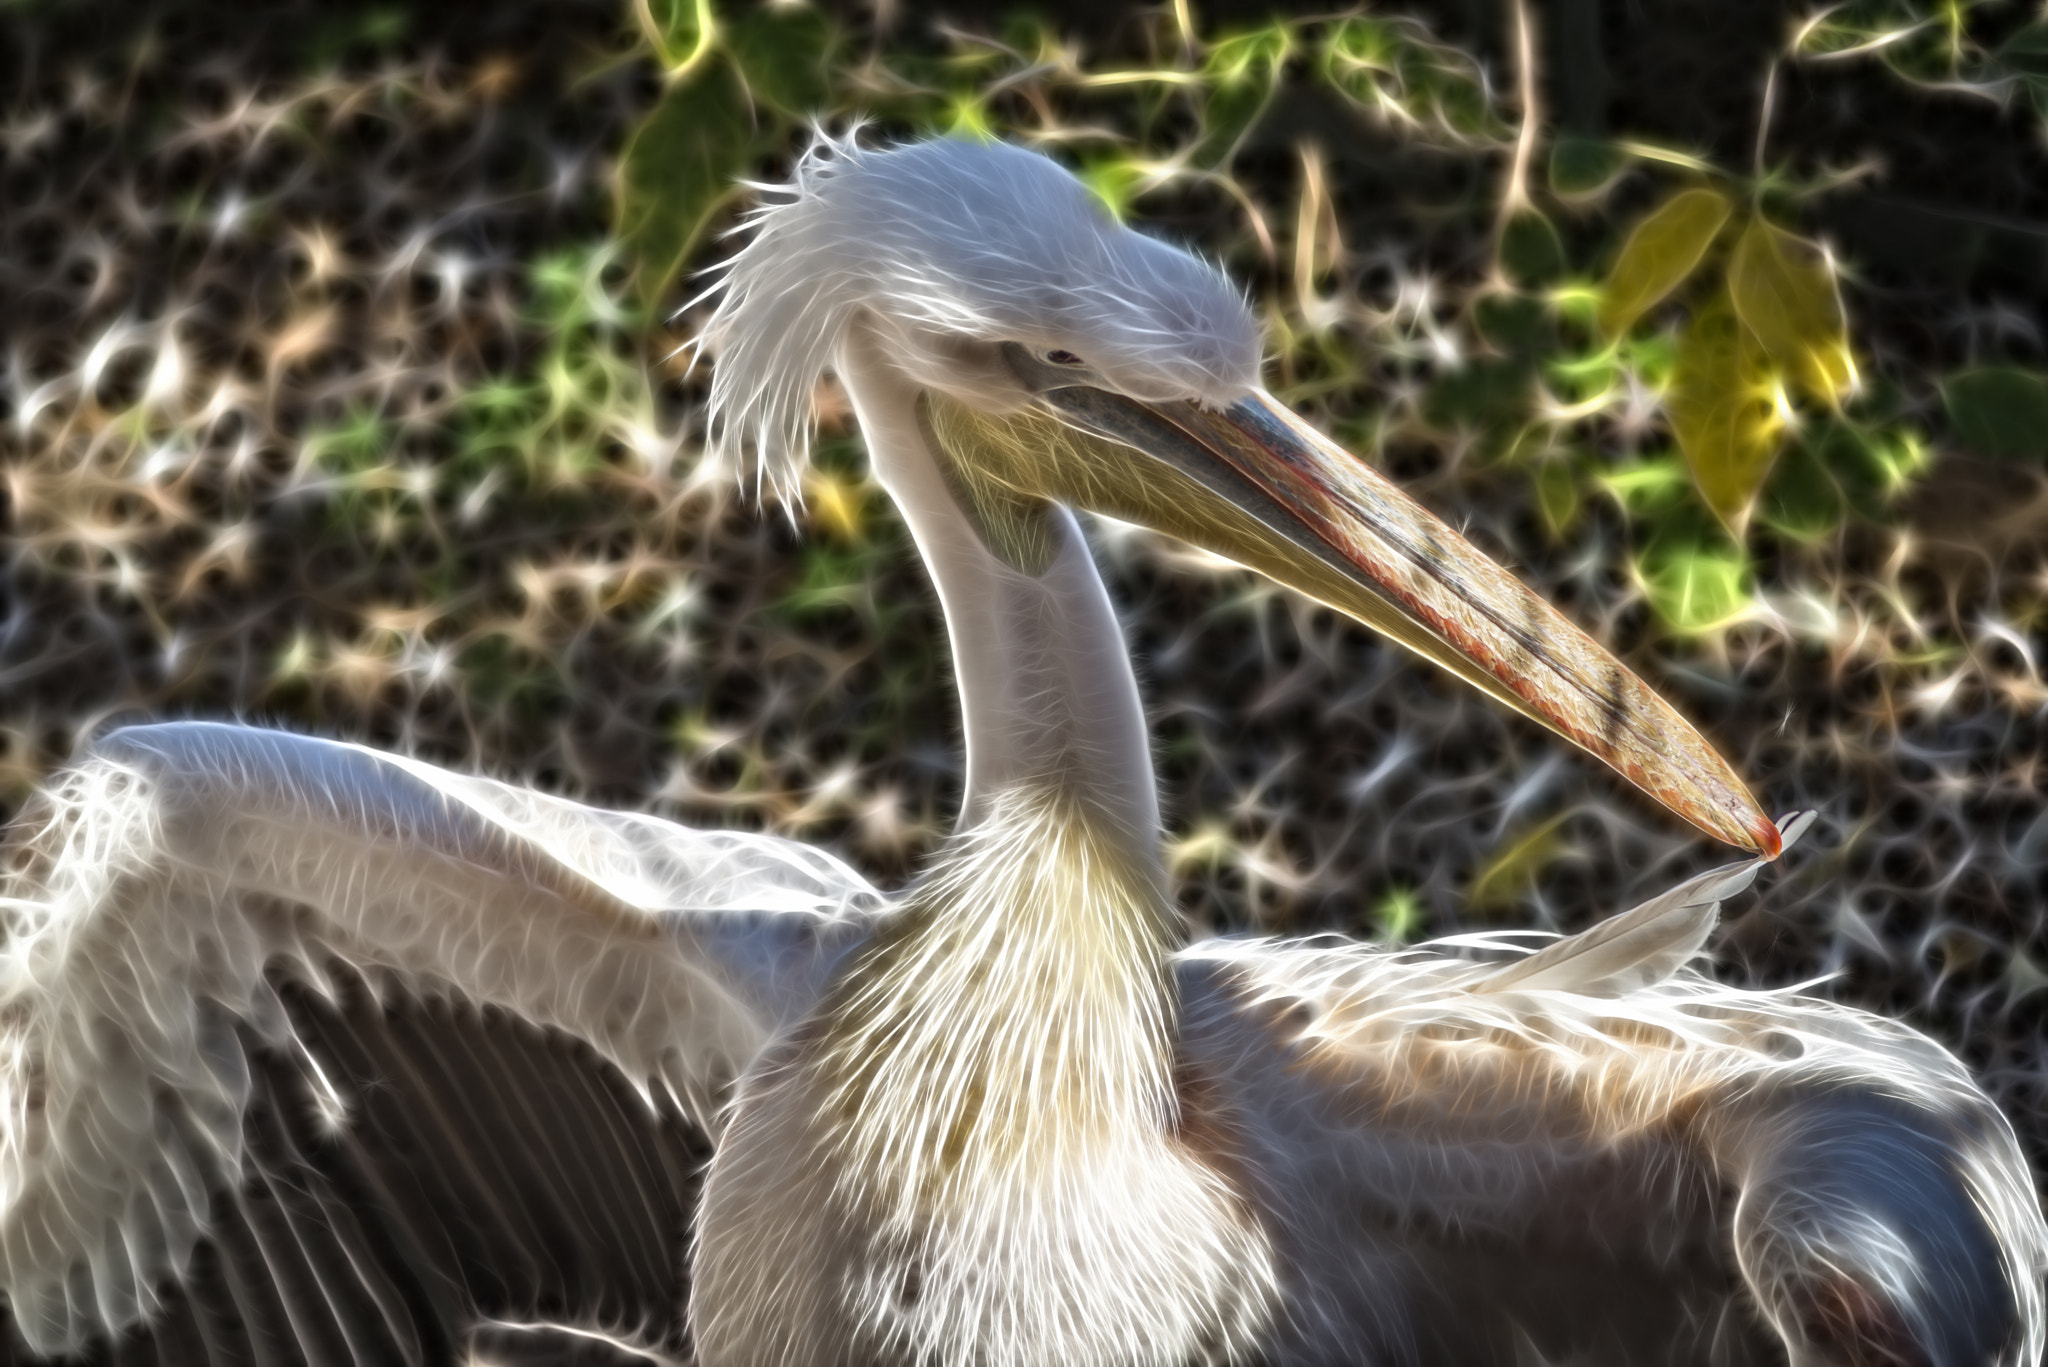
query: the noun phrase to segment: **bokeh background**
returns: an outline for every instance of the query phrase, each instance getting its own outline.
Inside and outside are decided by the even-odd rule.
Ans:
[[[1768,0],[1413,0],[1306,18],[1240,3],[824,6],[622,0],[458,6],[5,0],[0,17],[0,801],[10,811],[94,729],[141,716],[233,717],[364,741],[603,803],[827,843],[884,886],[901,885],[948,826],[962,774],[955,706],[935,599],[828,386],[817,469],[783,498],[701,458],[703,369],[689,370],[696,281],[750,201],[735,179],[782,176],[816,121],[877,141],[935,132],[1020,139],[1076,167],[1117,214],[1215,257],[1248,287],[1270,331],[1269,385],[1525,575],[1700,721],[1775,812],[1817,808],[1816,829],[1724,922],[1716,971],[1745,984],[1797,984],[1909,1020],[1961,1051],[2008,1110],[2041,1170],[2048,1153],[2048,724],[2048,356],[2048,21],[2017,0],[1859,0],[1824,11]],[[1470,928],[1577,929],[1725,857],[1598,768],[1324,610],[1184,546],[1097,519],[1090,525],[1141,663],[1183,902],[1203,927],[1414,940]]]

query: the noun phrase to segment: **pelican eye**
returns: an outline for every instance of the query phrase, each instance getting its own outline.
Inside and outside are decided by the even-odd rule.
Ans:
[[[1085,364],[1081,357],[1069,351],[1061,349],[1051,349],[1044,354],[1044,358],[1048,363],[1065,366],[1080,366]]]

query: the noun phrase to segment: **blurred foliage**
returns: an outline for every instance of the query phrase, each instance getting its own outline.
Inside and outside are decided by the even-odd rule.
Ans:
[[[1925,91],[1967,95],[2004,103],[2020,101],[2048,125],[2048,18],[2000,0],[1853,0],[1825,8],[1799,26],[1791,45],[1796,56],[1817,61],[1874,60],[1907,84]]]
[[[708,0],[636,0],[634,16],[666,75],[662,97],[630,139],[619,171],[617,221],[644,304],[665,298],[694,251],[736,207],[732,187],[762,167],[787,163],[819,120],[868,124],[867,136],[998,135],[1057,150],[1121,216],[1213,187],[1238,203],[1235,238],[1215,245],[1264,274],[1291,262],[1290,290],[1267,306],[1283,396],[1373,429],[1381,450],[1405,440],[1451,440],[1530,473],[1552,535],[1565,536],[1594,492],[1612,488],[1618,454],[1656,470],[1664,456],[1644,446],[1643,397],[1662,409],[1663,429],[1691,472],[1693,497],[1622,500],[1633,527],[1635,581],[1665,627],[1691,637],[1721,631],[1762,613],[1754,565],[1773,538],[1812,543],[1859,517],[1882,521],[1919,464],[1909,453],[1875,497],[1852,497],[1873,451],[1919,453],[1924,442],[1917,404],[1863,405],[1837,266],[1823,248],[1772,220],[1801,199],[1843,188],[1764,168],[1744,177],[1680,152],[1627,141],[1558,139],[1547,157],[1550,185],[1503,184],[1495,268],[1452,315],[1432,322],[1432,352],[1399,376],[1413,400],[1384,409],[1368,358],[1389,354],[1387,318],[1343,286],[1343,237],[1313,144],[1300,147],[1300,187],[1291,220],[1258,203],[1235,173],[1235,159],[1280,89],[1318,91],[1394,133],[1453,155],[1495,159],[1526,135],[1482,65],[1413,20],[1372,15],[1276,20],[1249,30],[1206,34],[1189,28],[1186,10],[1159,9],[1144,21],[1151,66],[1100,65],[1033,19],[1012,19],[1000,38],[954,32],[941,50],[876,48],[852,60],[847,38],[816,10],[795,6],[736,8],[730,17]],[[1632,225],[1614,224],[1618,250],[1585,249],[1606,197],[1629,172],[1675,185]],[[1803,28],[1793,50],[1841,56],[1817,37],[1880,18],[1841,12]],[[1964,385],[1973,415],[2014,404],[2010,386]],[[1574,216],[1571,249],[1556,222]],[[1772,479],[1788,446],[1799,453]]]

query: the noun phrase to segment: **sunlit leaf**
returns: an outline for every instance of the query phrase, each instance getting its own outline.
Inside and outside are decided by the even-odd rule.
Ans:
[[[756,98],[792,117],[807,117],[828,109],[831,103],[830,65],[836,36],[830,21],[820,10],[808,7],[763,6],[734,21],[723,38],[749,89]]]
[[[1499,252],[1501,265],[1508,280],[1520,289],[1535,289],[1553,282],[1563,274],[1566,264],[1564,249],[1556,229],[1544,215],[1533,209],[1523,209],[1513,214],[1502,230]]]
[[[1781,442],[1783,425],[1771,359],[1736,316],[1727,294],[1717,291],[1692,317],[1680,335],[1667,407],[1673,432],[1689,463],[1695,484],[1709,508],[1739,539],[1755,498]]]
[[[947,136],[985,143],[994,141],[997,135],[989,115],[988,107],[981,98],[970,92],[957,97],[951,104],[945,130]]]
[[[1201,871],[1212,872],[1228,863],[1239,851],[1239,845],[1224,825],[1214,822],[1204,822],[1183,836],[1169,839],[1166,844],[1165,855],[1169,871],[1178,877]]]
[[[1927,27],[1927,21],[1908,6],[1842,6],[1838,4],[1800,26],[1794,37],[1793,51],[1802,56],[1825,59],[1880,53]]]
[[[1282,67],[1292,50],[1293,36],[1290,26],[1277,22],[1256,30],[1221,40],[1211,47],[1200,71],[1208,86],[1208,96],[1202,111],[1202,133],[1194,154],[1195,163],[1204,166],[1226,166],[1272,97]]]
[[[685,68],[706,56],[718,33],[712,0],[634,0],[633,9],[640,28],[662,65],[672,70]]]
[[[1552,192],[1564,198],[1581,199],[1596,195],[1615,181],[1625,165],[1625,157],[1614,144],[1603,139],[1566,135],[1557,139],[1550,154],[1548,177]]]
[[[1950,422],[1959,442],[1974,453],[1994,457],[2048,457],[2048,375],[2013,367],[1983,367],[1949,377],[1941,387]]]
[[[813,468],[806,471],[804,482],[805,504],[809,523],[845,545],[862,540],[865,518],[865,493],[860,483],[833,473]]]
[[[1563,843],[1558,834],[1565,817],[1557,815],[1511,840],[1490,858],[1474,881],[1467,904],[1470,909],[1481,912],[1496,912],[1510,908],[1524,896],[1544,869],[1562,852]]]
[[[619,167],[615,213],[617,231],[635,264],[635,292],[643,307],[655,307],[684,264],[715,210],[747,163],[753,133],[742,91],[728,66],[720,60],[702,68],[689,79],[671,86],[629,139]]]
[[[1411,940],[1424,923],[1426,910],[1415,890],[1404,887],[1394,887],[1379,900],[1372,913],[1372,920],[1381,942],[1389,944],[1405,944]]]
[[[1615,466],[1600,474],[1596,482],[1613,497],[1631,517],[1656,517],[1687,501],[1691,478],[1682,460],[1667,457],[1646,459]]]
[[[1836,405],[1855,387],[1857,375],[1848,340],[1846,321],[1831,263],[1816,245],[1778,228],[1759,217],[1752,220],[1739,239],[1729,265],[1728,284],[1736,313],[1777,365],[1808,393],[1827,404]]]
[[[1662,539],[1635,559],[1635,574],[1650,604],[1664,622],[1684,634],[1701,634],[1733,624],[1749,613],[1753,600],[1748,563],[1740,548],[1704,539],[1672,537]]]
[[[1567,406],[1598,405],[1618,395],[1623,379],[1623,368],[1612,348],[1591,352],[1574,354],[1570,352],[1554,355],[1543,368],[1554,397]]]
[[[1145,172],[1133,159],[1114,152],[1084,163],[1077,171],[1079,178],[1113,217],[1121,220],[1129,216],[1133,200],[1145,182]]]
[[[1319,64],[1325,81],[1374,116],[1397,127],[1410,137],[1462,147],[1496,145],[1512,137],[1512,130],[1496,109],[1484,68],[1470,53],[1436,39],[1423,24],[1408,18],[1354,15],[1329,23]]]
[[[1877,491],[1877,505],[1868,509],[1874,515],[1884,502],[1894,499],[1909,483],[1927,472],[1932,460],[1931,452],[1923,439],[1911,430],[1896,430],[1889,432],[1872,434],[1857,444],[1856,450]]]
[[[1606,282],[1598,321],[1609,336],[1624,334],[1643,314],[1663,300],[1690,277],[1730,215],[1733,206],[1725,195],[1706,187],[1682,190],[1640,221],[1627,237]]]

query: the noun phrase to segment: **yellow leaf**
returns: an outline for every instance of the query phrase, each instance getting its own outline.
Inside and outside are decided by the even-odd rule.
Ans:
[[[1739,540],[1757,495],[1783,436],[1782,391],[1764,348],[1739,320],[1727,292],[1717,291],[1692,317],[1679,337],[1667,407],[1675,436],[1691,468],[1695,485],[1708,505]]]
[[[1474,912],[1496,912],[1513,906],[1526,892],[1544,868],[1563,851],[1558,833],[1565,818],[1558,814],[1522,835],[1492,857],[1474,881],[1468,905]]]
[[[1670,294],[1691,275],[1732,212],[1728,198],[1713,189],[1697,188],[1681,191],[1640,221],[1626,240],[1605,285],[1599,320],[1603,331],[1612,337],[1624,333],[1646,312]]]
[[[1833,406],[1856,386],[1857,373],[1849,347],[1845,318],[1831,263],[1816,245],[1756,218],[1743,233],[1729,265],[1728,280],[1735,311],[1777,365],[1813,397]]]
[[[661,64],[673,73],[690,70],[707,54],[717,36],[717,25],[711,0],[635,0],[635,18]]]
[[[805,499],[811,523],[843,543],[856,543],[862,538],[864,493],[857,483],[841,479],[829,473],[813,469],[806,473],[804,484]]]
[[[1230,860],[1237,850],[1237,844],[1223,826],[1213,823],[1204,823],[1182,838],[1167,842],[1166,857],[1170,871],[1177,875],[1204,868],[1213,871]]]

